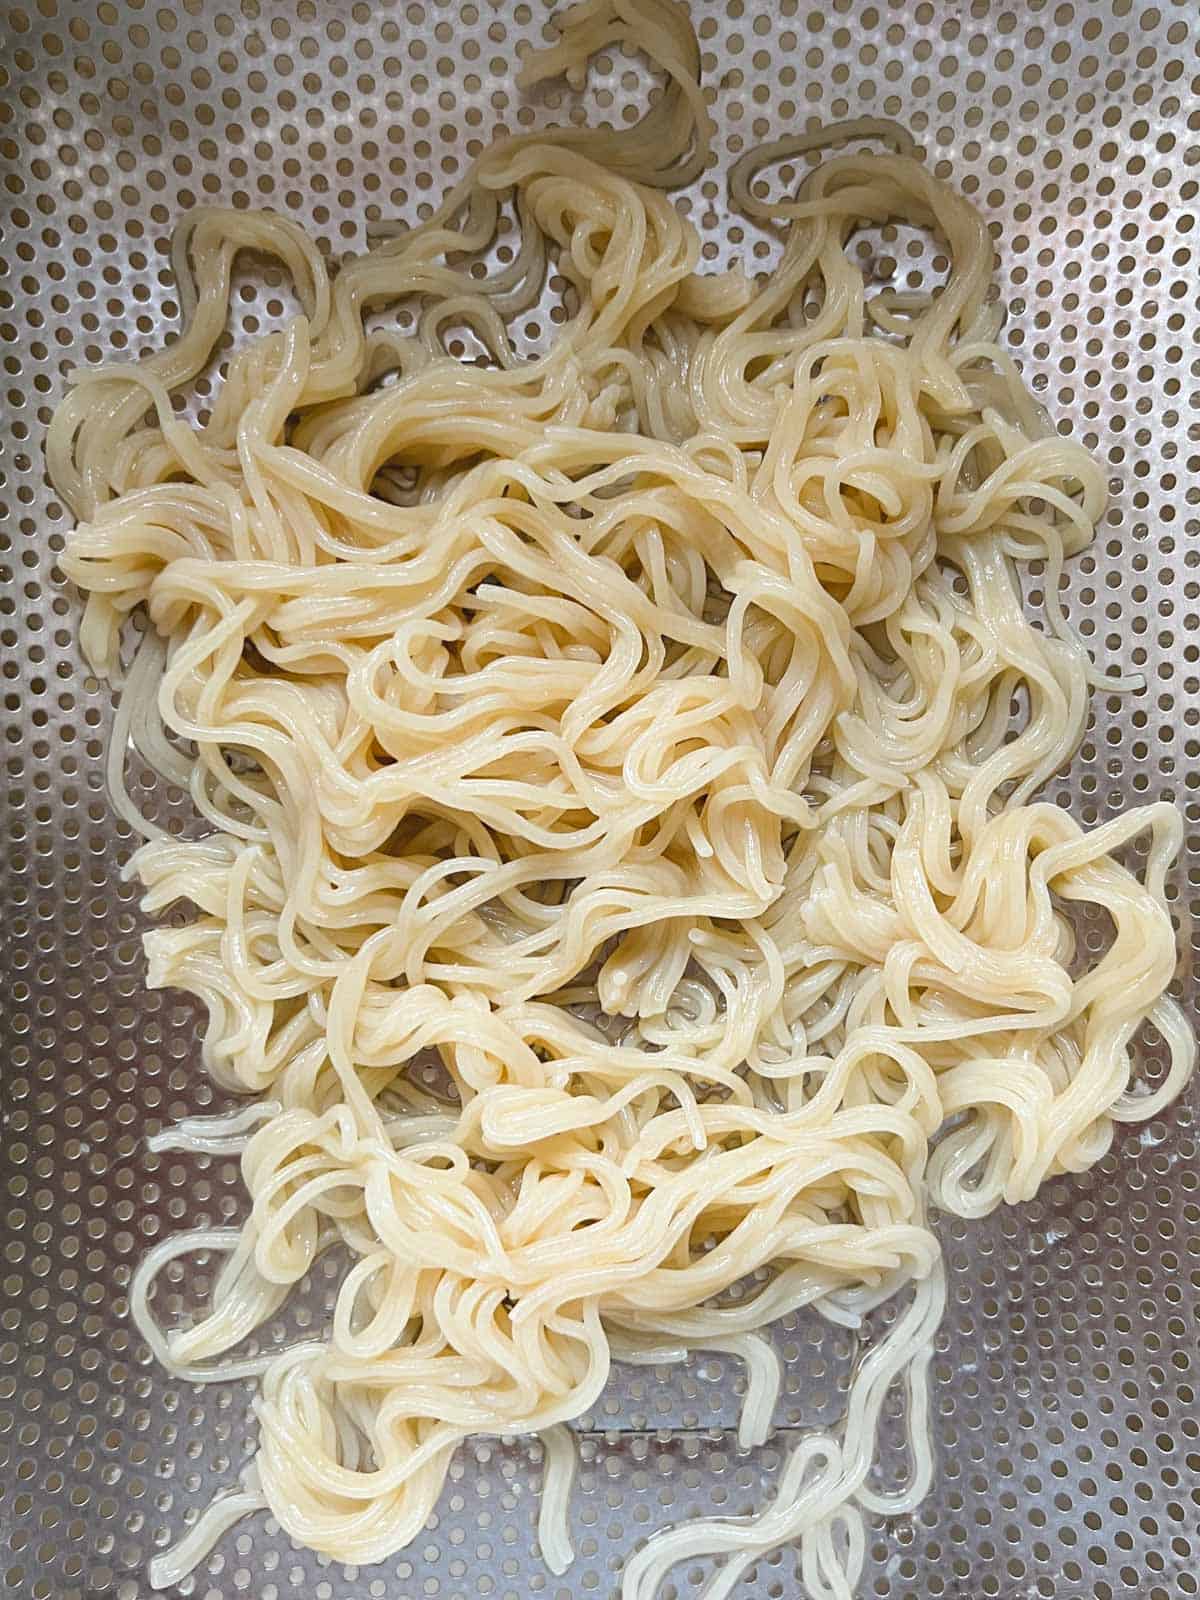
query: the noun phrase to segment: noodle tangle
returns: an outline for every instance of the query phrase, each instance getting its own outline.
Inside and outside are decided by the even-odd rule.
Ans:
[[[944,1291],[929,1208],[975,1217],[1101,1158],[1118,1122],[1156,1115],[1192,1071],[1194,1040],[1168,989],[1177,957],[1165,886],[1182,828],[1172,806],[1152,803],[1089,831],[1036,793],[1079,743],[1096,672],[1056,606],[1062,563],[1090,543],[1106,497],[1101,467],[1046,422],[999,343],[990,233],[971,205],[923,168],[903,130],[870,120],[780,142],[734,167],[732,202],[783,233],[781,262],[766,281],[699,274],[700,242],[666,192],[702,171],[710,146],[695,37],[675,0],[585,0],[522,81],[563,73],[578,87],[593,50],[636,45],[661,69],[665,87],[636,127],[523,135],[491,147],[430,219],[330,271],[312,239],[284,216],[211,207],[190,212],[175,240],[184,329],[156,356],[83,374],[49,428],[48,468],[79,521],[61,564],[86,598],[81,643],[92,667],[123,687],[110,776],[116,808],[146,839],[131,862],[152,916],[184,903],[194,919],[146,934],[149,984],[187,990],[206,1007],[205,1067],[250,1108],[156,1135],[156,1147],[239,1154],[251,1208],[244,1225],[163,1240],[134,1276],[131,1312],[160,1360],[191,1382],[255,1376],[259,1452],[244,1477],[150,1572],[159,1587],[176,1581],[238,1516],[265,1504],[293,1539],[342,1562],[379,1562],[415,1539],[436,1504],[454,1449],[471,1433],[540,1433],[547,1486],[540,1538],[555,1571],[569,1564],[570,1423],[598,1400],[614,1353],[638,1360],[718,1349],[747,1363],[746,1447],[766,1437],[780,1373],[762,1326],[805,1305],[850,1328],[894,1296],[897,1314],[855,1372],[843,1427],[804,1438],[763,1515],[664,1530],[629,1559],[622,1593],[647,1600],[677,1560],[720,1553],[714,1597],[772,1545],[794,1539],[810,1595],[849,1596],[864,1561],[865,1519],[913,1509],[933,1474],[924,1386]],[[250,250],[285,269],[302,309],[287,327],[236,349],[209,417],[193,425],[174,408],[223,335],[237,257]],[[924,296],[873,292],[845,248],[856,228],[897,219],[937,232],[950,263],[945,284]],[[335,1245],[349,1258],[329,1328],[281,1352],[239,1349]],[[121,781],[126,741],[189,796],[207,831],[190,838],[142,821]],[[200,1249],[223,1259],[209,1308],[190,1327],[159,1328],[151,1288],[165,1264]],[[876,1423],[892,1385],[905,1384],[913,1443],[910,1482],[889,1495],[871,1484]],[[559,283],[555,338],[534,360],[517,354],[513,327]],[[1135,1040],[1146,1024],[1162,1036],[1169,1066],[1152,1094],[1134,1085]],[[764,198],[764,167],[837,145],[781,200]],[[1081,964],[1072,930],[1080,913],[1111,925],[1104,954]],[[1044,564],[1048,628],[1023,613],[1020,572]],[[503,217],[516,218],[518,248],[500,265],[492,252]],[[136,612],[147,619],[137,654],[122,666],[123,627]],[[474,340],[474,363],[447,353],[452,329]],[[436,1093],[415,1068],[433,1059],[444,1077]]]

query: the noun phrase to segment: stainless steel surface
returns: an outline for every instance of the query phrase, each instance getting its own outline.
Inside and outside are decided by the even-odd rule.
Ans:
[[[195,1010],[179,996],[144,993],[135,894],[117,875],[130,841],[105,808],[102,771],[111,700],[79,664],[75,601],[54,570],[69,520],[42,478],[41,433],[72,366],[158,345],[176,312],[166,250],[173,220],[198,201],[272,205],[305,220],[336,255],[360,248],[373,218],[417,215],[493,130],[564,113],[575,101],[548,93],[526,106],[511,85],[517,55],[545,26],[544,7],[501,0],[380,4],[337,0],[25,0],[5,12],[9,85],[0,95],[5,221],[0,267],[5,423],[0,491],[1,631],[8,851],[3,914],[3,1259],[0,1263],[0,1594],[19,1600],[133,1600],[148,1593],[144,1568],[252,1449],[246,1390],[179,1386],[157,1369],[128,1324],[124,1296],[137,1255],[164,1231],[237,1214],[242,1198],[234,1162],[148,1155],[142,1139],[166,1117],[215,1104],[197,1061]],[[1200,894],[1200,204],[1200,7],[1188,3],[796,3],[694,2],[724,165],[746,146],[802,122],[870,111],[906,121],[937,168],[975,198],[995,224],[1012,345],[1048,406],[1110,466],[1113,502],[1095,547],[1070,573],[1070,614],[1104,657],[1145,672],[1144,693],[1097,699],[1085,747],[1054,793],[1089,822],[1151,795],[1176,797],[1191,834],[1175,887],[1185,931]],[[936,1368],[937,1487],[918,1515],[873,1537],[865,1596],[1167,1600],[1200,1593],[1200,1221],[1193,1096],[1169,1116],[1124,1136],[1096,1171],[980,1224],[943,1227],[952,1283]],[[537,1446],[481,1440],[460,1452],[435,1519],[405,1556],[357,1574],[298,1551],[263,1517],[236,1529],[178,1592],[210,1600],[380,1600],[608,1596],[632,1541],[678,1517],[761,1505],[789,1437],[745,1457],[735,1447],[737,1368],[711,1357],[682,1372],[626,1369],[583,1429],[583,1469],[571,1514],[579,1559],[565,1579],[550,1576],[535,1549]],[[834,1416],[853,1352],[813,1320],[778,1330],[789,1377],[777,1420],[786,1429]],[[770,253],[761,235],[726,211],[719,167],[688,198],[714,262]],[[285,314],[286,290],[251,274],[242,279],[232,333],[255,332]],[[588,99],[609,116],[638,99],[641,69],[621,58],[600,64]],[[864,242],[883,277],[936,271],[935,252],[909,236]],[[787,1550],[751,1571],[738,1595],[786,1599],[800,1590]],[[699,1568],[676,1571],[679,1596],[693,1594]],[[326,1282],[297,1314],[318,1316]]]

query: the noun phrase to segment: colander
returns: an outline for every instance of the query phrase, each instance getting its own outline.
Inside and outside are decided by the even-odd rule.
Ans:
[[[5,773],[0,1312],[0,1594],[13,1600],[142,1600],[148,1555],[176,1538],[254,1449],[247,1388],[179,1385],[154,1364],[126,1318],[130,1270],[149,1243],[179,1228],[237,1218],[244,1201],[234,1160],[148,1154],[143,1140],[167,1119],[221,1104],[199,1065],[197,1009],[181,995],[144,991],[137,890],[119,877],[132,840],[106,807],[103,770],[113,704],[78,656],[76,601],[55,568],[71,520],[43,478],[41,434],[73,367],[154,349],[178,323],[168,244],[174,220],[197,203],[273,207],[305,223],[333,259],[364,248],[376,222],[419,219],[491,135],[552,120],[632,117],[649,88],[644,63],[615,52],[597,62],[587,94],[515,91],[519,55],[547,34],[549,7],[503,0],[24,0],[3,12],[8,83],[0,87],[2,416],[0,657]],[[1100,660],[1144,675],[1140,693],[1097,695],[1083,748],[1049,794],[1090,824],[1152,796],[1177,800],[1190,832],[1171,890],[1181,932],[1181,993],[1195,1002],[1191,955],[1200,881],[1200,6],[1126,1],[694,1],[720,161],[682,198],[713,265],[769,266],[775,242],[727,209],[723,173],[743,149],[797,127],[868,113],[905,122],[931,165],[983,208],[996,236],[1009,344],[1042,402],[1108,466],[1112,501],[1093,549],[1070,567],[1067,611]],[[951,1287],[933,1373],[937,1484],[916,1516],[872,1529],[862,1594],[882,1600],[1171,1600],[1200,1593],[1200,1219],[1193,1094],[1163,1118],[1123,1134],[1097,1169],[978,1223],[941,1222]],[[687,1516],[745,1514],[765,1504],[798,1431],[837,1419],[859,1346],[815,1317],[793,1316],[773,1330],[787,1373],[770,1445],[747,1454],[735,1442],[743,1375],[735,1360],[705,1355],[680,1368],[620,1368],[599,1406],[578,1424],[582,1464],[570,1513],[578,1560],[561,1579],[545,1569],[534,1537],[542,1461],[537,1441],[476,1439],[459,1450],[434,1518],[403,1556],[358,1572],[296,1549],[264,1515],[235,1527],[176,1593],[204,1600],[527,1600],[605,1600],[636,1540]],[[943,268],[936,239],[889,227],[853,239],[875,281],[928,285]],[[247,266],[235,290],[230,339],[280,325],[294,305],[282,279]],[[794,1552],[782,1549],[750,1569],[738,1600],[800,1595]],[[284,1322],[262,1331],[264,1344],[320,1323],[338,1266],[329,1261]],[[194,1266],[160,1287],[160,1314],[169,1322],[205,1297],[206,1271]],[[130,792],[160,820],[188,808],[131,758]],[[879,1472],[902,1473],[904,1416],[890,1413]],[[684,1563],[671,1575],[680,1600],[698,1590],[708,1569]],[[531,348],[551,331],[536,313],[518,331]],[[1082,929],[1085,953],[1108,937],[1099,923]],[[1146,1080],[1163,1065],[1147,1039]]]

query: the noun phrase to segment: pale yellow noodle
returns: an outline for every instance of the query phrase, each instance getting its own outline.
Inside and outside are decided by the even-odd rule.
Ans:
[[[545,1557],[566,1566],[571,1422],[602,1394],[612,1351],[645,1360],[716,1348],[747,1362],[743,1445],[767,1436],[779,1365],[756,1329],[805,1305],[852,1329],[889,1297],[907,1304],[856,1370],[843,1425],[800,1444],[762,1516],[666,1530],[630,1558],[622,1592],[646,1600],[678,1559],[725,1553],[710,1598],[779,1541],[796,1540],[810,1596],[850,1596],[865,1558],[865,1517],[912,1511],[933,1474],[925,1384],[944,1287],[927,1205],[975,1216],[1100,1159],[1118,1122],[1156,1114],[1192,1071],[1194,1039],[1167,988],[1177,960],[1166,889],[1181,820],[1156,803],[1088,832],[1034,791],[1070,757],[1084,729],[1093,667],[1057,607],[1056,574],[1092,537],[1105,500],[1102,468],[1045,422],[998,339],[991,236],[973,206],[925,171],[903,129],[869,120],[782,140],[734,167],[733,202],[784,234],[780,264],[767,280],[698,276],[699,239],[663,191],[698,174],[710,153],[696,39],[675,0],[585,0],[523,78],[582,77],[589,52],[627,42],[657,61],[667,86],[637,126],[522,136],[493,146],[430,220],[330,272],[314,241],[283,216],[200,208],[180,227],[173,257],[187,324],[176,343],[138,365],[86,373],[50,425],[48,467],[79,520],[62,565],[87,598],[81,642],[96,672],[120,679],[122,625],[141,610],[150,629],[126,676],[109,773],[118,812],[140,826],[122,777],[126,741],[189,796],[210,832],[194,840],[151,826],[132,863],[151,913],[190,902],[193,921],[146,935],[150,983],[189,990],[208,1008],[203,1060],[225,1089],[268,1096],[259,1109],[156,1136],[154,1148],[239,1153],[251,1207],[245,1225],[161,1242],[133,1278],[132,1313],[158,1358],[189,1380],[258,1376],[259,1450],[247,1482],[151,1567],[152,1584],[175,1582],[235,1517],[265,1503],[291,1536],[338,1561],[379,1562],[418,1536],[461,1439],[473,1433],[540,1433],[546,1453]],[[284,266],[303,310],[284,329],[237,348],[206,422],[181,421],[171,399],[204,369],[224,328],[237,256],[249,249]],[[898,219],[936,231],[951,265],[943,288],[922,297],[873,291],[845,249],[858,227]],[[330,1327],[279,1353],[235,1352],[333,1246],[350,1260]],[[152,1283],[167,1261],[203,1248],[226,1254],[208,1312],[167,1332],[153,1320]],[[907,1385],[913,1460],[909,1485],[887,1496],[870,1484],[877,1420],[892,1384]],[[518,358],[513,330],[554,275],[570,287],[553,341],[533,360]],[[1151,1094],[1133,1080],[1139,1031],[1148,1023],[1167,1046],[1168,1070]],[[1020,564],[1043,561],[1051,631],[1035,629],[1021,606]],[[1073,931],[1077,914],[1108,921],[1108,948],[1081,970]],[[503,215],[515,218],[520,245],[507,268],[486,265]],[[789,193],[770,199],[761,174],[820,155]],[[415,332],[364,332],[365,312],[412,309]],[[464,365],[444,348],[459,327],[490,354]],[[444,1076],[436,1093],[413,1069],[432,1059]],[[1148,847],[1138,872],[1117,858],[1138,840]]]

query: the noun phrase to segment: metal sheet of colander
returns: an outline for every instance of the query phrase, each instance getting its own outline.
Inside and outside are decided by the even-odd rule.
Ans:
[[[130,841],[106,809],[102,768],[112,704],[77,655],[74,602],[54,567],[69,521],[42,479],[41,433],[72,366],[156,346],[176,314],[167,251],[173,220],[198,201],[274,206],[303,220],[335,256],[361,247],[373,220],[417,216],[493,131],[582,111],[551,93],[524,104],[511,86],[517,54],[544,31],[546,7],[507,0],[120,0],[22,0],[4,11],[9,82],[0,100],[6,222],[0,262],[4,413],[0,486],[0,632],[6,790],[2,1028],[4,1237],[0,1297],[0,1587],[15,1600],[132,1600],[147,1593],[143,1564],[247,1457],[253,1440],[245,1390],[179,1386],[153,1364],[124,1315],[131,1264],[164,1231],[236,1215],[242,1197],[234,1162],[148,1155],[142,1139],[161,1119],[214,1103],[198,1063],[196,1013],[178,995],[143,992],[135,892],[118,874]],[[1186,960],[1200,887],[1200,248],[1200,11],[1192,2],[860,0],[693,0],[723,162],[798,123],[872,112],[904,120],[937,170],[974,198],[995,225],[1011,346],[1051,411],[1110,466],[1112,503],[1095,547],[1070,572],[1069,614],[1102,657],[1145,674],[1141,694],[1095,698],[1093,727],[1054,795],[1088,823],[1154,794],[1185,807],[1190,838],[1174,884]],[[1193,1096],[1168,1117],[1137,1130],[1086,1178],[1053,1181],[1034,1204],[944,1230],[951,1298],[934,1368],[939,1478],[920,1514],[872,1537],[865,1595],[1161,1600],[1200,1593],[1199,1214]],[[572,1511],[577,1564],[555,1580],[535,1551],[539,1447],[481,1439],[459,1453],[436,1516],[404,1557],[358,1574],[298,1551],[263,1517],[237,1527],[178,1592],[213,1599],[609,1596],[632,1543],[666,1521],[761,1506],[785,1457],[790,1430],[837,1417],[852,1350],[814,1318],[777,1330],[788,1373],[773,1444],[748,1456],[736,1450],[739,1368],[715,1356],[678,1370],[626,1369],[581,1428],[583,1464]],[[768,243],[726,209],[719,167],[685,199],[712,263],[765,259]],[[878,278],[904,282],[937,273],[936,246],[904,234],[861,240]],[[588,96],[593,113],[618,118],[645,88],[636,61],[600,61]],[[252,273],[241,280],[234,334],[272,326],[287,312],[287,288]],[[785,1549],[750,1570],[739,1596],[797,1595],[794,1557]],[[178,803],[134,774],[134,793],[160,813]],[[207,1287],[195,1273],[176,1281],[176,1310]],[[319,1318],[326,1280],[296,1315]],[[685,1566],[674,1575],[682,1596],[702,1577]]]

